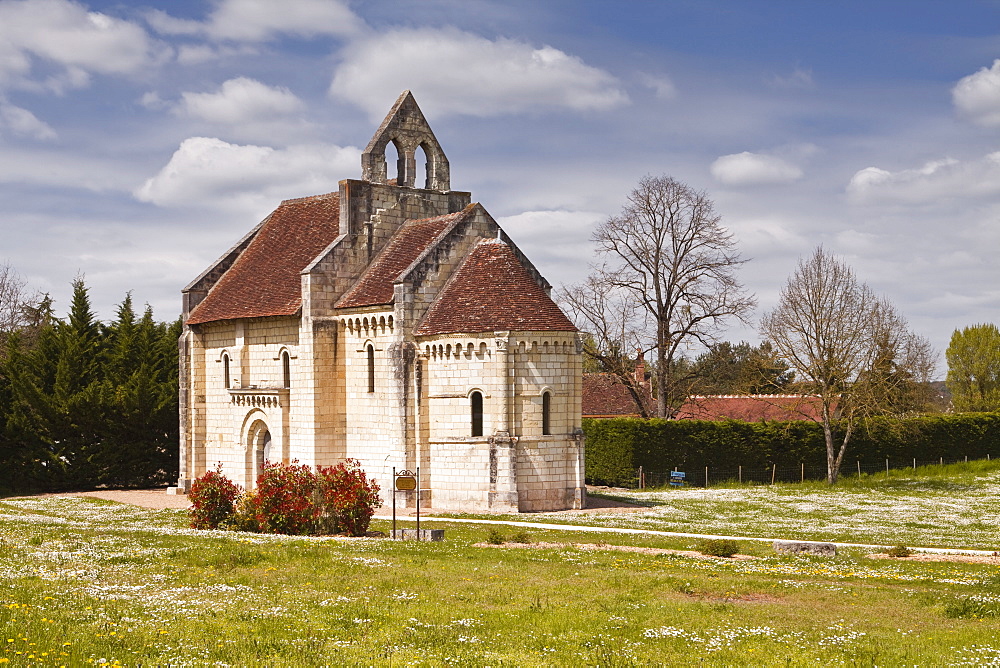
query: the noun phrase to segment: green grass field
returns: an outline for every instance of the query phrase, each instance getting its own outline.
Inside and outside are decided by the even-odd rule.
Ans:
[[[741,552],[756,559],[714,559],[557,545],[542,548],[484,546],[491,526],[427,520],[422,526],[447,529],[444,543],[393,542],[387,539],[298,538],[189,530],[184,512],[147,510],[93,499],[43,497],[0,501],[0,662],[18,665],[312,666],[317,665],[621,666],[642,665],[891,666],[1000,665],[1000,563],[961,563],[874,559],[861,550],[843,550],[834,558],[776,556],[767,543],[741,542]],[[1000,467],[969,465],[892,479],[858,481],[833,490],[811,485],[775,487],[774,532],[789,538],[805,536],[850,506],[857,526],[841,533],[860,543],[893,533],[893,544],[908,521],[932,524],[956,511],[951,505],[1000,483]],[[641,514],[660,519],[617,521],[714,530],[709,521],[755,533],[768,527],[766,497],[748,497],[743,507],[726,494],[762,491],[751,488],[628,494],[653,505]],[[691,549],[696,540],[579,531],[528,530],[531,541]],[[979,548],[998,543],[995,511],[980,500],[982,535],[971,534],[966,523],[942,523],[936,530],[937,543]],[[889,531],[877,526],[889,514],[862,502],[870,496],[923,500],[920,512],[938,514],[897,518]],[[520,530],[501,526],[508,538]],[[794,503],[795,492],[809,500]],[[612,522],[599,514],[594,523]]]
[[[1000,461],[984,461],[898,470],[874,475],[846,476],[834,488],[821,481],[796,484],[714,486],[708,489],[694,487],[635,491],[617,490],[605,496],[648,506],[644,512],[623,514],[610,512],[590,515],[585,519],[565,513],[540,513],[529,516],[535,521],[577,524],[584,520],[588,525],[678,532],[844,542],[851,543],[1000,550]]]

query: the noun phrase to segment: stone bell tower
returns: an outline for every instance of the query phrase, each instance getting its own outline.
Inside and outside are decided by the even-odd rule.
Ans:
[[[396,186],[444,191],[450,190],[450,172],[449,163],[439,143],[410,91],[406,90],[401,94],[362,154],[362,180],[374,183],[387,183],[386,148],[390,142],[395,146],[398,156]],[[426,183],[415,184],[417,169],[416,153],[418,148],[422,149],[426,159]]]

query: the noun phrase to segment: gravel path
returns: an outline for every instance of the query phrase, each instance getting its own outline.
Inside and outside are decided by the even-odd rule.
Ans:
[[[165,487],[156,489],[136,490],[104,490],[36,495],[40,496],[75,496],[92,497],[129,504],[152,509],[186,509],[190,507],[190,503],[186,495],[179,495],[167,494]]]

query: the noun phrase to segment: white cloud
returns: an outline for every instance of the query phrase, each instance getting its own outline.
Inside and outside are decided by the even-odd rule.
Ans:
[[[244,45],[234,47],[203,44],[183,44],[177,47],[177,62],[182,65],[195,65],[223,58],[255,55],[259,52],[255,47]]]
[[[35,186],[69,189],[69,192],[82,190],[103,193],[118,191],[127,192],[135,182],[135,175],[132,166],[118,158],[41,147],[37,146],[23,149],[7,146],[3,150],[3,158],[0,162],[0,184],[25,184]]]
[[[796,67],[788,76],[775,74],[769,79],[768,83],[774,88],[789,89],[811,89],[815,87],[815,84],[812,71]]]
[[[814,240],[804,237],[797,221],[772,213],[768,215],[757,217],[728,217],[724,219],[724,225],[735,234],[741,251],[747,257],[757,259],[798,254],[805,252],[814,244]]]
[[[658,99],[673,99],[676,95],[676,88],[672,81],[669,77],[662,75],[653,75],[646,73],[640,73],[638,76],[639,82],[644,86],[652,90]]]
[[[38,139],[54,139],[57,135],[53,128],[39,119],[29,110],[4,102],[0,101],[0,127],[4,128],[16,135],[29,136]]]
[[[182,101],[175,107],[179,113],[215,123],[237,124],[279,117],[299,111],[304,107],[303,102],[285,87],[270,87],[256,80],[244,77],[239,77],[224,82],[217,92],[205,93],[182,92]]]
[[[929,162],[918,168],[893,172],[877,167],[869,167],[856,172],[845,189],[853,201],[864,203],[890,202],[915,204],[934,203],[953,198],[962,198],[994,196],[1000,192],[1000,152],[994,152],[974,161],[963,162],[949,158]]]
[[[350,101],[366,109],[373,119],[380,119],[388,106],[404,89],[412,89],[425,112],[439,118],[450,113],[487,116],[515,113],[548,107],[582,110],[607,110],[627,103],[627,97],[616,78],[604,71],[585,64],[581,59],[549,46],[538,48],[523,42],[507,39],[490,40],[452,28],[435,29],[425,28],[395,30],[358,40],[346,48],[343,60],[335,72],[330,90],[332,96]]]
[[[82,87],[89,82],[89,73],[116,74],[133,73],[161,58],[166,51],[139,26],[98,12],[89,12],[83,5],[67,0],[10,0],[0,3],[0,82],[30,87],[44,86],[59,92],[67,88]],[[40,83],[30,79],[34,60],[46,61],[63,69]]]
[[[715,179],[725,185],[764,185],[790,183],[803,177],[802,169],[777,156],[746,152],[721,156],[712,163],[710,170]]]
[[[837,232],[834,236],[834,246],[841,252],[856,256],[872,257],[877,255],[880,249],[886,246],[887,242],[884,236],[869,232],[852,229],[845,229]]]
[[[315,144],[276,149],[264,146],[231,144],[215,138],[193,137],[183,141],[168,163],[153,177],[149,179],[132,193],[138,200],[165,207],[210,207],[242,210],[255,213],[266,212],[282,199],[328,192],[338,189],[338,181],[358,172],[360,163],[360,150],[353,147]]]
[[[597,212],[560,209],[527,211],[514,215],[497,218],[498,223],[552,285],[568,284],[583,281],[588,271],[587,261],[593,256],[593,246],[590,240],[590,233],[607,215]]]
[[[315,128],[313,124],[297,115],[307,105],[285,87],[271,87],[253,79],[240,77],[224,82],[216,91],[207,93],[183,92],[181,98],[172,108],[176,115],[212,125],[211,133],[219,135],[228,140],[252,143],[264,142],[270,145],[300,143],[311,138]],[[205,132],[206,128],[197,128],[195,132]]]
[[[271,0],[220,0],[205,22],[177,19],[160,10],[153,10],[146,17],[153,29],[163,34],[180,34],[205,36],[213,39],[255,42],[268,40],[279,34],[289,34],[306,37],[322,35],[343,36],[353,35],[363,28],[363,22],[342,2],[335,0],[285,0],[278,2]]]
[[[140,105],[147,109],[154,110],[162,109],[167,106],[167,102],[162,99],[157,91],[149,91],[144,93],[139,100]]]
[[[990,68],[982,68],[978,71],[961,79],[952,90],[953,103],[960,113],[978,124],[986,126],[1000,126],[1000,59],[997,59]]]

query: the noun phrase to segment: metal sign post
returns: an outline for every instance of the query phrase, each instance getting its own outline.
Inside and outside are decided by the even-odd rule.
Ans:
[[[396,493],[400,491],[416,491],[417,496],[416,507],[417,516],[416,520],[417,524],[417,540],[420,540],[420,511],[419,504],[420,500],[419,481],[419,466],[415,474],[407,470],[403,470],[397,473],[394,466],[393,471],[394,484],[393,487],[393,536],[396,537]]]

